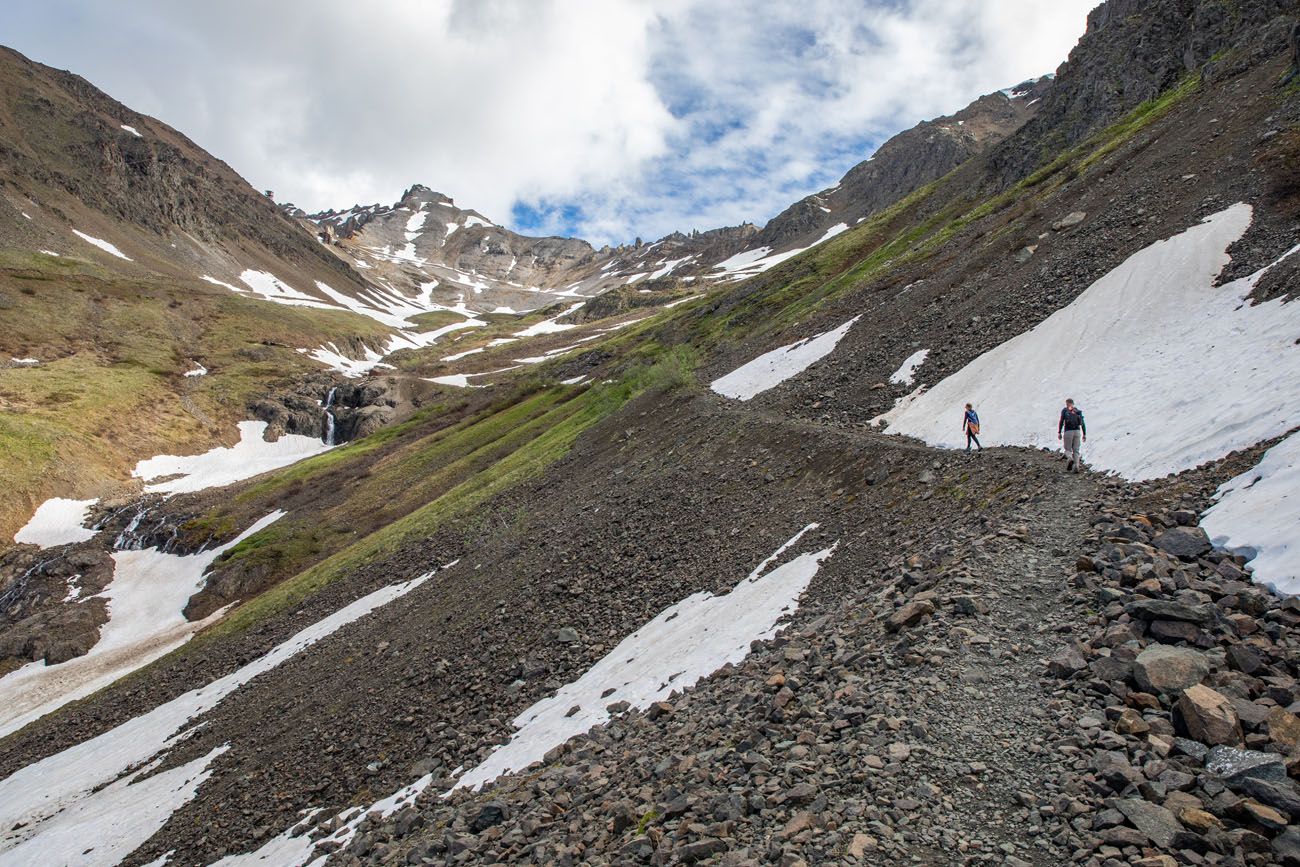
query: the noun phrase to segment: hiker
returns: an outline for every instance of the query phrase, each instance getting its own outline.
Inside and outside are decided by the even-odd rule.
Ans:
[[[965,404],[965,411],[963,419],[963,430],[966,436],[966,446],[965,451],[970,453],[972,441],[979,450],[982,450],[982,446],[977,438],[980,428],[979,418],[971,403]]]
[[[1072,399],[1067,398],[1061,411],[1058,423],[1058,440],[1062,441],[1067,460],[1067,471],[1080,472],[1082,468],[1081,451],[1081,444],[1086,442],[1086,426],[1082,411],[1076,407]]]

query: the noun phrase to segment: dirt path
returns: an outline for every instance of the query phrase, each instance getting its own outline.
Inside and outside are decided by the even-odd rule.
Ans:
[[[974,601],[956,606],[987,604],[988,614],[976,614],[972,625],[952,626],[944,636],[936,629],[922,627],[919,639],[893,660],[898,668],[884,674],[889,687],[900,686],[894,671],[909,672],[900,688],[899,710],[927,730],[921,748],[914,752],[905,775],[919,786],[937,785],[943,806],[930,824],[940,845],[922,838],[906,848],[929,863],[949,863],[955,852],[994,851],[1024,862],[1045,865],[1061,864],[1069,856],[1040,834],[1039,806],[1057,810],[1058,777],[1067,769],[1062,757],[1045,744],[1056,725],[1048,686],[1044,686],[1042,660],[1061,647],[1069,630],[1066,583],[1089,526],[1090,504],[1099,487],[1092,476],[1064,476],[1048,479],[1026,503],[1017,523],[971,541],[967,554],[946,571],[943,584],[951,594],[966,589]]]

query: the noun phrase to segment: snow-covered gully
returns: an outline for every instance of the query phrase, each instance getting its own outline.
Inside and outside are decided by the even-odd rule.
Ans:
[[[201,727],[200,717],[256,677],[271,670],[350,623],[420,587],[434,572],[415,579],[383,587],[357,600],[284,641],[268,653],[228,675],[185,694],[96,737],[26,767],[0,782],[0,866],[26,867],[33,864],[93,867],[116,865],[161,828],[174,811],[189,801],[210,773],[211,763],[229,747],[221,746],[185,764],[151,775],[173,749]]]

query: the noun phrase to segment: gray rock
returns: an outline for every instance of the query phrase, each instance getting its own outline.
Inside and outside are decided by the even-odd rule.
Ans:
[[[1127,604],[1124,609],[1131,617],[1149,621],[1162,620],[1184,621],[1201,624],[1210,623],[1214,618],[1214,609],[1210,604],[1194,605],[1166,600],[1142,599]]]
[[[1113,802],[1113,806],[1118,810],[1155,845],[1164,848],[1170,848],[1185,832],[1174,814],[1164,807],[1143,800],[1131,799],[1121,799]]]
[[[1104,682],[1125,681],[1132,675],[1134,665],[1131,661],[1112,656],[1095,658],[1089,665],[1090,670],[1093,677]]]
[[[1292,827],[1287,829],[1272,840],[1271,847],[1279,862],[1284,865],[1300,865],[1300,829]]]
[[[1175,693],[1197,684],[1209,673],[1210,665],[1204,655],[1194,650],[1164,645],[1152,645],[1142,651],[1133,662],[1133,674],[1138,686],[1144,691],[1156,694]]]
[[[1175,527],[1160,534],[1154,538],[1153,543],[1159,549],[1185,560],[1192,560],[1209,552],[1212,546],[1205,532],[1198,527]]]
[[[1248,777],[1253,778],[1278,780],[1287,778],[1286,765],[1280,755],[1220,745],[1210,748],[1205,759],[1205,769],[1221,778],[1230,786]]]
[[[491,801],[482,805],[475,815],[469,826],[471,831],[476,834],[504,821],[509,816],[507,805],[497,801]]]
[[[1069,678],[1075,673],[1088,667],[1088,664],[1077,644],[1071,643],[1056,653],[1048,662],[1048,670],[1054,676],[1062,679]]]
[[[1087,212],[1078,211],[1074,211],[1056,221],[1052,225],[1053,230],[1058,231],[1075,226],[1083,222],[1087,216]]]

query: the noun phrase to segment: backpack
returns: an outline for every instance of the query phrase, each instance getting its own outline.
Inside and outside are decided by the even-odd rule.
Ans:
[[[1076,407],[1064,409],[1063,413],[1065,421],[1065,428],[1071,430],[1080,429],[1083,417],[1082,411]]]
[[[973,412],[966,412],[966,418],[967,428],[970,433],[977,436],[980,432],[980,425],[978,419],[978,415]]]

